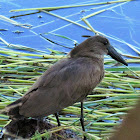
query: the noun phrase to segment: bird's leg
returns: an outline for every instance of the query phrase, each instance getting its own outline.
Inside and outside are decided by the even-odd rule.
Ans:
[[[37,120],[37,130],[39,133],[40,129],[40,122],[44,119],[41,117],[39,117],[35,120]]]
[[[57,113],[59,112],[55,113],[56,121],[57,119],[58,126],[61,126],[59,119],[59,114]]]
[[[81,102],[81,115],[80,120],[82,128],[82,129],[85,133],[84,121],[83,110],[83,102]],[[85,136],[84,135],[84,140],[87,140]]]

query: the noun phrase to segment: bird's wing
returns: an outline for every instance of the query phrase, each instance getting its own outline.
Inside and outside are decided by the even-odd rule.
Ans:
[[[58,72],[64,67],[67,65],[68,65],[68,59],[64,59],[62,60],[61,60],[56,63],[45,72],[42,74],[32,86],[26,93],[27,94],[39,88],[40,87],[44,86],[42,85],[47,85],[47,83],[48,83],[54,78],[52,77],[56,75],[56,72]]]
[[[100,82],[100,69],[97,64],[95,67],[90,60],[84,59],[67,60],[62,62],[55,65],[40,77],[37,81],[29,91],[23,98],[24,103],[20,106],[19,111],[20,114],[27,117],[32,117],[47,116],[47,115],[55,113],[68,106],[73,104],[74,103],[83,99],[91,90],[93,88]]]

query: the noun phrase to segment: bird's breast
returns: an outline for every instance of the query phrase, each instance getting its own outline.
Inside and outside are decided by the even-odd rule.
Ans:
[[[103,65],[99,64],[101,65],[95,65],[97,66],[92,68],[94,69],[92,71],[94,72],[91,72],[91,78],[90,76],[92,87],[93,88],[95,88],[102,80],[104,76],[104,69]]]
[[[83,74],[77,83],[77,87],[76,85],[77,89],[76,88],[77,92],[74,93],[78,93],[79,94],[74,94],[73,98],[78,99],[75,101],[81,101],[89,94],[91,94],[92,90],[100,83],[104,76],[104,69],[102,64],[97,62],[94,62],[90,61],[86,67],[83,66],[83,69],[85,68],[85,70],[83,70],[83,73]]]

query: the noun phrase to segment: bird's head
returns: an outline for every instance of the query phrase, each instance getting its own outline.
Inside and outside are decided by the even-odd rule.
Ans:
[[[99,57],[103,58],[101,57],[106,54],[111,56],[112,58],[121,63],[127,66],[128,64],[126,62],[121,56],[113,47],[112,45],[111,47],[109,40],[106,38],[102,36],[96,35],[97,36],[92,36],[87,39],[83,42],[77,46],[70,52],[70,56],[73,57],[80,57],[84,56],[83,57],[87,56],[92,57],[96,57],[96,55],[99,59]]]

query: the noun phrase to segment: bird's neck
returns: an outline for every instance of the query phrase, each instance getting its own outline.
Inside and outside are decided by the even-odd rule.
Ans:
[[[104,55],[96,54],[90,53],[84,52],[86,53],[83,53],[77,56],[80,57],[84,57],[91,58],[96,60],[97,58],[98,61],[102,61],[103,63],[104,59]]]
[[[91,59],[95,62],[99,64],[101,67],[104,67],[104,55],[97,54],[89,53],[86,55],[86,53],[80,57],[86,57]]]
[[[103,54],[95,53],[88,51],[84,51],[75,53],[75,54],[71,51],[69,55],[70,58],[75,58],[84,57],[92,59],[92,60],[100,63],[101,64],[105,63],[104,62],[104,55]]]

